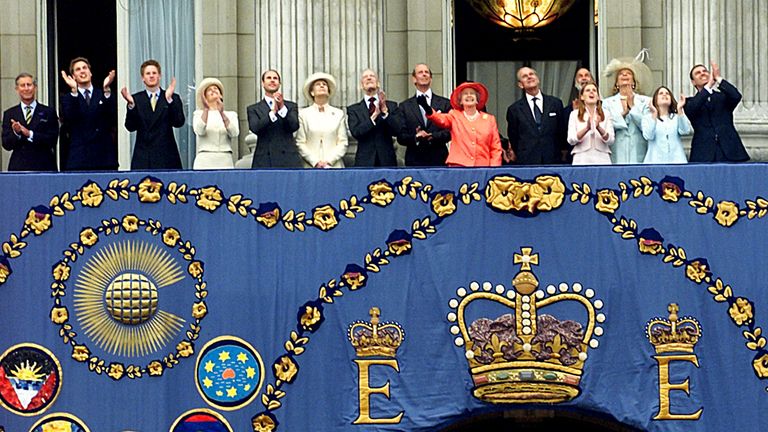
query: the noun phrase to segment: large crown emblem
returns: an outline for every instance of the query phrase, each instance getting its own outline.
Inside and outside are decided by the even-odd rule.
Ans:
[[[473,395],[482,400],[494,403],[558,403],[571,400],[580,394],[579,384],[589,348],[598,349],[599,343],[596,337],[603,335],[604,314],[596,312],[603,308],[603,301],[596,299],[594,289],[584,289],[580,283],[551,285],[542,290],[531,266],[539,263],[539,254],[532,254],[532,248],[524,247],[514,257],[514,264],[521,264],[520,270],[514,278],[511,290],[500,284],[495,286],[490,282],[471,282],[468,290],[462,287],[457,290],[458,297],[450,300],[449,305],[452,310],[447,316],[456,346],[464,347],[474,385]],[[546,308],[557,315],[539,313]],[[579,321],[564,319],[573,316],[581,316]]]
[[[661,354],[677,352],[683,352],[692,353],[694,348],[702,334],[700,325],[696,319],[692,317],[678,317],[679,308],[677,304],[672,303],[668,305],[669,318],[667,319],[656,317],[647,322],[646,329],[646,335],[651,344],[653,345],[657,354]]]
[[[400,324],[393,322],[380,323],[381,310],[377,307],[372,307],[369,312],[371,318],[371,322],[357,321],[349,325],[348,334],[348,338],[350,342],[355,349],[358,357],[370,357],[374,356],[395,357],[398,349],[404,340],[405,336],[405,332]]]

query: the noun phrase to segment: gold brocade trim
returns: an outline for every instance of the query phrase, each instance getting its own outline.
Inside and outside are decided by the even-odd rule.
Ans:
[[[473,375],[502,369],[506,370],[539,369],[549,369],[577,376],[582,376],[582,370],[575,368],[556,364],[537,361],[506,361],[508,362],[480,366],[471,368],[471,372]]]

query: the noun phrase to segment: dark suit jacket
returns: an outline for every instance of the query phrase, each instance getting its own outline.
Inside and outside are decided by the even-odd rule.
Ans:
[[[397,138],[398,143],[407,147],[405,157],[405,166],[445,166],[448,153],[446,145],[451,139],[449,130],[440,128],[430,121],[425,125],[415,95],[400,104],[396,112],[397,116],[396,121],[400,128]],[[450,100],[434,94],[431,99],[431,107],[444,113],[451,110]],[[417,142],[416,137],[417,127],[432,134],[432,139],[428,141]]]
[[[63,164],[63,170],[114,170],[118,169],[117,144],[112,135],[112,130],[117,110],[117,95],[112,95],[108,98],[104,97],[103,90],[94,87],[90,104],[86,104],[85,97],[78,91],[76,98],[69,94],[61,95],[61,112],[62,120],[69,128],[71,140],[66,153],[67,157]]]
[[[4,112],[2,124],[2,147],[12,152],[8,167],[9,171],[57,171],[55,152],[59,131],[59,124],[56,110],[38,102],[29,125],[27,125],[20,104],[15,105]],[[18,121],[33,132],[33,143],[23,136],[18,138],[11,127],[11,119]]]
[[[348,126],[351,134],[357,141],[357,148],[355,162],[355,167],[392,166],[397,166],[397,162],[392,137],[398,134],[399,128],[394,114],[397,109],[397,102],[387,101],[388,116],[384,118],[379,114],[374,125],[370,119],[367,101],[365,99],[360,102],[347,107]]]
[[[563,103],[559,98],[543,94],[543,104],[541,128],[536,125],[534,117],[526,96],[523,97],[508,107],[506,117],[508,125],[507,131],[510,144],[517,157],[517,164],[524,165],[557,164],[562,163],[562,150],[566,148],[567,119],[563,116]]]
[[[133,94],[135,106],[127,111],[125,122],[126,129],[131,132],[137,132],[131,165],[131,170],[144,169],[182,169],[180,156],[173,132],[174,127],[178,128],[184,125],[185,119],[181,100],[177,93],[173,95],[171,104],[168,103],[164,95],[165,90],[160,88],[160,97],[156,104],[156,110],[152,111],[149,97],[145,90]]]
[[[252,168],[267,168],[271,167],[292,168],[302,168],[303,164],[298,152],[293,134],[299,128],[298,111],[296,103],[285,100],[284,104],[288,112],[284,118],[276,114],[277,121],[272,122],[269,115],[270,109],[265,99],[248,107],[247,111],[248,121],[250,131],[257,135],[257,143],[252,162]]]
[[[733,121],[733,112],[741,100],[742,96],[738,90],[726,80],[722,80],[718,87],[720,91],[716,91],[711,94],[703,88],[695,95],[686,99],[684,110],[694,129],[691,147],[690,162],[741,161],[748,161],[749,157],[735,128]],[[718,147],[726,159],[716,156]]]

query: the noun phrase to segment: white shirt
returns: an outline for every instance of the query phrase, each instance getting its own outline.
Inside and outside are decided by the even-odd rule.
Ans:
[[[535,102],[543,116],[543,96],[541,92],[540,91],[535,95],[531,95],[527,93],[526,94],[527,101],[532,114],[535,119],[535,115],[533,107],[533,97],[537,98],[536,102]]]

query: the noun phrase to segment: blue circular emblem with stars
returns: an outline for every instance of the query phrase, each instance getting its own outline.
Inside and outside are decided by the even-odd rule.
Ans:
[[[198,356],[195,372],[196,384],[199,391],[204,400],[210,405],[223,410],[236,410],[249,404],[258,394],[264,379],[264,368],[262,360],[258,352],[248,342],[233,336],[221,336],[210,341],[203,347]]]

